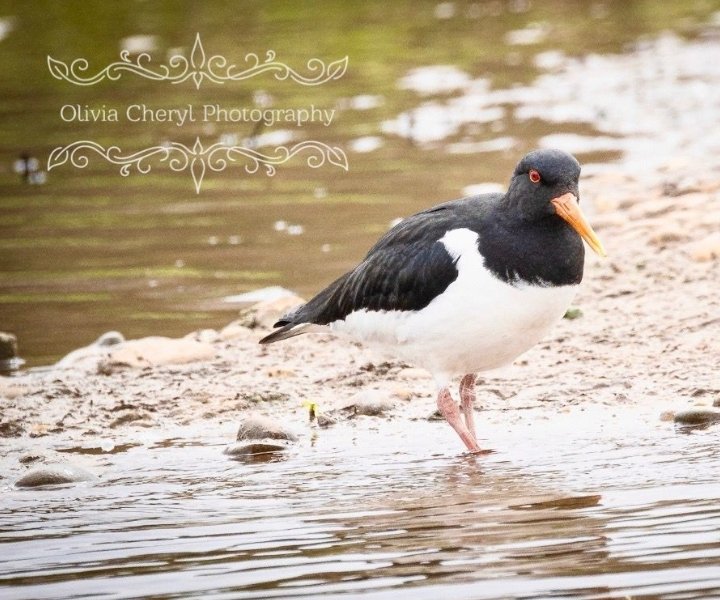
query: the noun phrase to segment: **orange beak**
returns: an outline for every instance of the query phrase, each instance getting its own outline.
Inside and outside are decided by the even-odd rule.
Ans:
[[[575,195],[569,192],[551,200],[557,214],[563,219],[570,224],[573,229],[583,238],[593,251],[602,257],[607,257],[606,252],[601,242],[586,219],[580,208]]]

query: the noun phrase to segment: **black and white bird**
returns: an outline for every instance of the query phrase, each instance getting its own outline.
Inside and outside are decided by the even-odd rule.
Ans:
[[[482,452],[476,438],[473,416],[476,373],[504,366],[535,345],[566,312],[582,279],[584,263],[583,238],[598,255],[605,256],[604,248],[578,206],[580,165],[574,157],[560,150],[536,150],[526,155],[516,166],[506,194],[484,194],[444,203],[402,220],[374,245],[360,264],[276,323],[277,330],[259,341],[265,345],[326,326],[368,344],[379,345],[406,361],[431,372],[438,387],[437,406],[471,453]],[[460,406],[454,401],[448,388],[455,376],[460,376]]]

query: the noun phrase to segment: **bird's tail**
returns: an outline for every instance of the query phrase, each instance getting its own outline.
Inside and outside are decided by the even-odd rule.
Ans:
[[[313,323],[287,323],[275,331],[259,340],[259,344],[269,344],[303,334],[314,328]]]

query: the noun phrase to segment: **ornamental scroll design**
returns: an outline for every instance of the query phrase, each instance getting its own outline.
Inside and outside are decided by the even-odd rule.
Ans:
[[[276,79],[281,81],[290,80],[301,85],[314,86],[341,78],[346,73],[349,56],[327,63],[317,58],[311,58],[307,63],[307,73],[303,74],[283,62],[276,60],[276,53],[268,49],[263,60],[255,53],[247,53],[244,58],[247,67],[240,68],[220,54],[207,56],[198,32],[189,57],[174,55],[169,58],[166,65],[153,63],[151,55],[146,52],[140,53],[133,58],[128,50],[121,50],[120,59],[91,75],[89,62],[83,58],[74,59],[70,64],[47,55],[47,65],[53,77],[80,86],[89,86],[94,85],[106,79],[113,81],[119,80],[124,73],[131,73],[147,79],[178,84],[191,79],[198,90],[204,81],[221,84],[231,81],[241,81],[267,73],[272,73]]]
[[[232,163],[243,164],[246,172],[252,174],[262,170],[269,176],[275,175],[277,166],[286,162],[297,155],[306,154],[306,164],[312,168],[319,168],[327,163],[348,171],[348,160],[343,150],[338,147],[332,147],[318,141],[303,141],[290,146],[278,146],[267,152],[261,152],[253,148],[215,143],[205,148],[197,137],[192,148],[182,143],[172,142],[146,148],[130,154],[124,154],[118,146],[105,147],[93,141],[81,140],[54,149],[48,159],[48,170],[69,163],[76,168],[85,168],[89,163],[88,154],[93,153],[97,154],[112,164],[120,166],[119,172],[123,176],[128,176],[134,168],[140,174],[150,173],[154,160],[166,163],[173,172],[190,171],[194,183],[196,194],[200,193],[203,180],[207,171],[221,172]]]

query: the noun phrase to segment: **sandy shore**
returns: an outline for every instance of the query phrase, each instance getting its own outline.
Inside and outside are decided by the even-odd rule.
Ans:
[[[720,355],[720,181],[717,170],[688,175],[687,166],[678,161],[642,178],[618,170],[582,177],[581,190],[593,223],[608,251],[608,260],[588,254],[584,284],[574,303],[582,310],[578,318],[561,320],[549,337],[502,372],[484,376],[477,389],[483,417],[497,423],[530,415],[549,417],[562,411],[610,411],[620,414],[642,413],[659,420],[664,412],[711,406],[720,398],[720,375],[716,366]],[[221,331],[194,332],[181,341],[149,339],[106,348],[68,366],[1,379],[0,450],[12,466],[2,476],[15,477],[22,470],[19,460],[34,452],[44,457],[56,442],[85,442],[107,437],[132,436],[132,432],[207,421],[209,426],[238,420],[251,409],[293,423],[307,424],[308,410],[302,402],[312,401],[328,414],[350,400],[390,403],[392,418],[426,418],[434,409],[434,385],[426,372],[374,354],[371,350],[328,335],[308,335],[267,347],[256,344],[286,303],[259,305]]]

